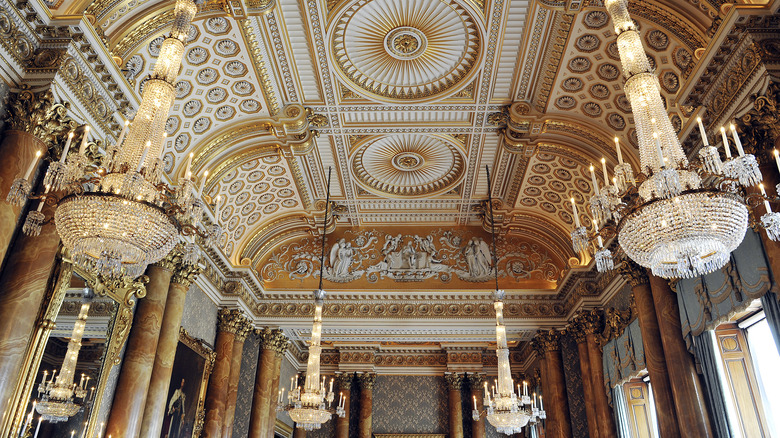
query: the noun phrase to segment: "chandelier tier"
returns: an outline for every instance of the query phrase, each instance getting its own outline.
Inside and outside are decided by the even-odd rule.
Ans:
[[[68,154],[75,132],[70,132],[60,160],[51,163],[44,178],[45,193],[41,197],[38,211],[30,211],[22,230],[29,235],[38,235],[45,219],[41,210],[46,197],[55,198],[47,192],[64,190],[64,197],[48,201],[56,206],[54,217],[56,227],[64,245],[77,265],[106,277],[136,277],[144,273],[147,266],[164,258],[176,244],[181,235],[207,238],[206,244],[211,244],[221,232],[219,225],[212,225],[203,233],[199,228],[205,205],[198,199],[190,169],[192,157],[190,153],[184,179],[177,189],[162,183],[163,169],[162,153],[166,136],[164,129],[175,95],[174,83],[180,68],[190,24],[198,9],[192,0],[176,0],[171,34],[163,41],[158,59],[144,87],[140,106],[132,123],[126,122],[117,142],[108,148],[98,165],[89,161],[86,150],[89,127],[84,127],[79,153]],[[192,238],[185,248],[185,261],[195,264],[199,256],[197,245]],[[20,204],[27,199],[22,189],[10,192],[8,199]]]
[[[328,174],[325,215],[324,219],[320,263],[320,274],[318,290],[314,291],[315,306],[311,338],[304,387],[297,386],[298,376],[292,377],[287,406],[282,406],[284,388],[279,392],[277,403],[277,410],[285,410],[296,424],[296,427],[309,431],[319,429],[321,425],[330,420],[334,413],[343,418],[346,413],[344,409],[345,399],[341,393],[336,409],[331,409],[335,397],[333,391],[333,379],[330,380],[329,388],[326,392],[326,381],[325,377],[320,378],[321,343],[322,325],[322,309],[326,292],[322,289],[324,262],[326,229],[328,220],[331,170],[329,167]]]
[[[42,415],[43,420],[51,422],[61,422],[66,421],[81,410],[81,406],[74,399],[86,399],[89,378],[82,374],[79,384],[74,383],[74,375],[90,305],[89,303],[83,303],[74,326],[67,348],[66,354],[59,374],[55,378],[56,370],[52,372],[51,379],[47,381],[49,371],[45,371],[42,381],[38,386],[38,400],[35,405],[35,410]]]
[[[489,210],[490,217],[492,241],[492,261],[495,285],[493,296],[496,315],[496,330],[498,375],[492,396],[485,381],[483,402],[486,407],[486,417],[489,423],[495,427],[498,432],[510,435],[522,432],[522,428],[541,419],[547,418],[543,409],[536,407],[536,395],[532,401],[528,393],[527,383],[523,382],[522,388],[518,385],[516,394],[511,374],[506,329],[503,318],[503,300],[506,293],[498,288],[498,271],[496,251],[496,241],[492,199],[492,191],[489,168],[485,165],[488,188],[488,206],[486,214]],[[474,421],[478,421],[481,414],[476,408],[476,399],[475,407],[471,414]]]
[[[648,60],[638,31],[628,12],[626,0],[606,0],[605,5],[614,23],[625,82],[625,91],[632,108],[639,146],[640,174],[634,177],[630,163],[623,163],[619,140],[615,138],[619,164],[615,168],[615,179],[610,183],[604,158],[602,162],[605,184],[600,188],[592,165],[590,169],[594,194],[589,200],[597,241],[595,256],[598,271],[604,271],[614,268],[611,251],[605,247],[601,234],[606,230],[615,232],[619,243],[626,255],[658,276],[666,278],[688,278],[706,274],[722,267],[729,261],[730,254],[743,241],[749,218],[747,199],[756,195],[746,195],[744,189],[759,183],[762,179],[755,156],[744,153],[736,128],[731,124],[731,132],[738,156],[732,157],[725,128],[720,128],[727,161],[722,163],[717,147],[709,145],[701,118],[698,122],[704,145],[696,162],[690,163],[685,155],[662,101],[658,80]],[[578,253],[590,249],[591,236],[580,221],[576,206],[572,198],[575,228],[571,236],[574,250]],[[772,213],[766,201],[767,213],[761,219],[771,239],[780,238],[780,213]]]

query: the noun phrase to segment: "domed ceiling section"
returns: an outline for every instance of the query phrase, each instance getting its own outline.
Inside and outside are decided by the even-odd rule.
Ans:
[[[481,29],[467,7],[457,2],[448,0],[412,0],[408,1],[374,0],[355,2],[341,10],[341,14],[334,22],[331,35],[331,43],[337,69],[347,85],[359,94],[382,101],[425,101],[453,94],[463,87],[476,72],[482,54]]]
[[[359,144],[351,159],[352,172],[361,186],[367,190],[380,195],[394,197],[423,197],[445,192],[455,186],[464,176],[464,158],[460,149],[444,137],[415,134],[402,134],[398,135],[373,137]]]

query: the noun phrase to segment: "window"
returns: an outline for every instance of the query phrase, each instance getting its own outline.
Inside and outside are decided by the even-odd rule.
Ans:
[[[780,411],[780,377],[776,372],[780,367],[780,358],[763,311],[742,320],[739,324],[727,323],[720,325],[713,333],[712,337],[719,360],[719,372],[731,428],[734,436],[747,438],[779,436],[777,426],[771,413]]]
[[[765,414],[780,412],[780,376],[777,372],[780,368],[780,355],[777,348],[768,323],[762,312],[757,318],[751,318],[740,324],[745,330],[752,361],[754,366],[764,408],[765,416],[772,436],[780,436],[780,425],[774,415]]]

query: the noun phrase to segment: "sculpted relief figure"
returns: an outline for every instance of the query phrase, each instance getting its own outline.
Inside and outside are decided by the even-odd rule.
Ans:
[[[490,251],[489,247],[483,238],[473,237],[466,245],[463,250],[463,253],[467,264],[469,276],[473,278],[479,278],[491,274]]]
[[[355,254],[355,251],[350,242],[346,242],[346,239],[341,239],[331,248],[330,255],[331,275],[335,277],[342,277],[350,275],[350,266],[352,265]]]

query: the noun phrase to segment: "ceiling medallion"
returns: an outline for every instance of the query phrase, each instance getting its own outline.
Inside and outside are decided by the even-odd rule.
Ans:
[[[453,142],[447,141],[444,137],[416,134],[391,135],[393,136],[372,137],[359,144],[351,159],[351,166],[358,183],[367,190],[383,196],[402,197],[420,197],[448,191],[462,179],[465,166],[462,153]]]
[[[408,60],[416,58],[423,54],[427,46],[427,39],[424,33],[413,27],[407,26],[403,26],[393,30],[386,35],[385,40],[385,46],[389,54],[397,59],[404,60]]]
[[[467,3],[462,4],[454,0],[412,0],[404,2],[389,0],[358,1],[342,10],[329,31],[331,38],[331,55],[344,84],[355,92],[380,101],[424,101],[453,94],[468,84],[476,72],[483,54],[481,36],[484,32]]]

